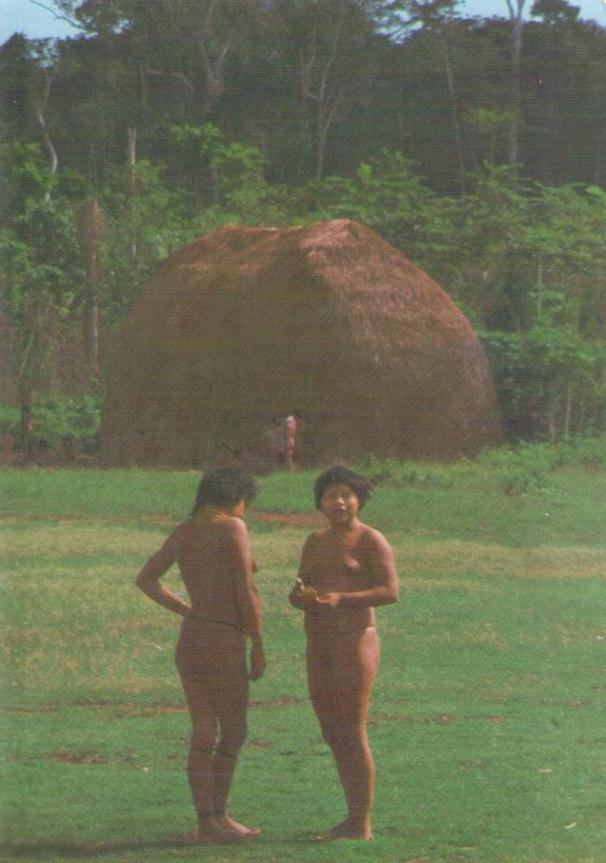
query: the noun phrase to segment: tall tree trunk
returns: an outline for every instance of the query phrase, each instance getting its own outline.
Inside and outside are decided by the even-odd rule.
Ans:
[[[204,80],[202,98],[202,120],[204,121],[211,115],[216,103],[223,94],[225,89],[224,80],[224,65],[231,46],[228,41],[224,42],[215,56],[211,56],[206,43],[202,40],[197,47],[204,71]]]
[[[217,11],[218,4],[217,0],[209,0],[201,31],[196,43],[197,50],[204,72],[204,77],[202,99],[202,117],[203,121],[209,117],[213,110],[217,101],[224,94],[224,66],[231,47],[229,38],[219,38],[216,28],[213,24],[213,19]]]
[[[318,59],[320,53],[319,44],[320,40],[319,29],[322,22],[318,21],[309,47],[310,51],[307,59],[301,57],[300,72],[301,90],[304,109],[309,119],[308,122],[314,130],[315,168],[315,179],[321,179],[323,177],[328,134],[334,122],[339,105],[342,100],[342,94],[336,81],[331,88],[330,81],[337,58],[344,26],[346,10],[346,4],[342,1],[339,5],[337,22],[327,56],[323,61]],[[314,92],[313,78],[318,66],[319,78]]]
[[[96,199],[92,199],[81,206],[78,216],[77,230],[79,246],[85,261],[87,280],[87,287],[83,318],[83,333],[85,350],[89,369],[92,376],[97,378],[100,370],[99,357],[99,307],[98,302],[99,286],[103,276],[102,255],[102,246],[105,234],[105,219],[103,211]]]
[[[326,106],[326,110],[319,113],[317,124],[316,157],[316,164],[315,179],[321,180],[324,173],[324,169],[328,134],[334,121],[339,102],[337,97],[334,97],[332,103]]]
[[[465,167],[463,141],[460,127],[455,84],[447,45],[444,41],[442,44],[442,50],[451,107],[453,122],[453,129],[457,154],[459,189],[461,195],[464,195],[466,190],[465,179]]]
[[[130,231],[131,235],[130,240],[130,258],[135,259],[137,255],[137,247],[135,223],[136,199],[136,151],[137,129],[131,126],[128,130],[127,161],[127,194],[129,199],[131,220]]]
[[[527,0],[506,0],[512,31],[511,71],[510,92],[510,106],[511,116],[508,147],[508,160],[511,165],[517,163],[519,158],[519,140],[521,105],[520,70],[523,34],[523,12]]]
[[[59,159],[48,129],[46,121],[46,114],[50,97],[50,91],[53,78],[51,73],[47,70],[43,70],[44,74],[44,87],[42,101],[36,113],[38,123],[41,127],[43,139],[46,147],[49,153],[51,164],[51,173],[53,177],[57,174]],[[45,201],[49,202],[51,195],[51,191],[49,187],[45,194]]]
[[[549,402],[546,420],[548,440],[550,444],[555,444],[557,437],[556,415],[557,407],[557,402],[554,396]]]
[[[572,384],[569,383],[567,390],[565,408],[565,412],[563,434],[564,440],[568,440],[570,435],[570,429],[572,417],[573,401],[573,395]]]
[[[83,326],[83,335],[86,357],[91,376],[95,379],[98,378],[100,369],[99,356],[99,315],[98,296],[95,290],[91,290],[88,297],[84,311]]]
[[[31,401],[31,395],[25,387],[22,387],[20,393],[20,429],[21,439],[22,461],[24,466],[30,465],[33,460],[33,431]]]

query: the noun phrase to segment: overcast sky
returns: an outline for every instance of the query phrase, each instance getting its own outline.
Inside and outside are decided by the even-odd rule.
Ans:
[[[0,0],[0,45],[17,30],[32,38],[65,37],[75,32],[66,22],[56,19],[51,12],[27,0]],[[508,17],[506,0],[464,0],[459,7],[464,14],[486,16],[496,15]],[[581,6],[581,18],[594,20],[602,26],[606,26],[606,0],[572,0],[572,5]],[[527,0],[528,9],[532,4],[532,0]],[[49,1],[48,6],[53,6]]]

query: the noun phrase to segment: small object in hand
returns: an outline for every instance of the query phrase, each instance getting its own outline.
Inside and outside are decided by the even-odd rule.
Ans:
[[[304,586],[300,591],[300,597],[306,600],[311,600],[316,598],[317,594],[316,590],[310,586]]]

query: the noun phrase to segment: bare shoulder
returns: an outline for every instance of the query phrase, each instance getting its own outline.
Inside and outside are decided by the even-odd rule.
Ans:
[[[308,536],[304,544],[304,549],[312,549],[318,546],[327,535],[327,529],[323,528],[314,531]]]
[[[391,547],[388,541],[380,531],[365,524],[361,524],[361,533],[360,537],[365,546],[370,549],[374,549],[383,551]]]
[[[180,543],[187,534],[191,528],[191,519],[188,519],[178,524],[177,524],[167,538],[168,543]]]
[[[228,516],[221,523],[225,532],[231,536],[238,538],[244,536],[248,536],[248,528],[244,520],[236,516]]]

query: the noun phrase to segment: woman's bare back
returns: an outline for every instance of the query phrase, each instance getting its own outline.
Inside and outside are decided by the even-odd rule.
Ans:
[[[252,636],[258,634],[260,614],[258,597],[252,576],[253,566],[247,530],[243,521],[236,517],[219,514],[197,513],[176,528],[161,548],[148,562],[142,572],[144,577],[153,577],[166,571],[171,564],[176,561],[190,600],[193,615],[207,620],[229,624]]]

